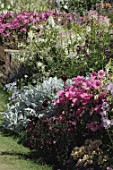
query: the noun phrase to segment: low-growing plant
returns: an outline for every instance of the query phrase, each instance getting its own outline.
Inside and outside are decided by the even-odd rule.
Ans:
[[[22,87],[24,88],[19,90],[16,85],[16,83],[8,84],[7,83],[6,88],[9,90],[7,91],[12,91],[12,95],[10,98],[10,104],[8,104],[8,112],[4,113],[5,114],[4,118],[5,122],[5,126],[3,127],[9,128],[18,133],[21,133],[22,131],[26,126],[28,121],[27,116],[31,115],[39,117],[51,117],[53,113],[53,109],[54,105],[52,101],[56,94],[55,91],[63,88],[63,83],[61,79],[57,79],[56,77],[54,78],[49,78],[49,79],[44,81],[43,83],[38,85],[35,87],[31,85],[28,86],[30,87]],[[49,106],[48,107],[48,109],[46,109],[45,105]]]

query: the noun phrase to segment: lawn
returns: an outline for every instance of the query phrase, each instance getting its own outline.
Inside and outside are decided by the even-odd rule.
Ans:
[[[6,108],[6,104],[8,100],[8,94],[7,94],[4,92],[3,91],[1,85],[0,88],[0,112],[4,111]]]
[[[27,154],[29,153],[29,149],[26,148],[21,145],[17,144],[17,140],[16,140],[11,137],[4,136],[1,132],[0,135],[0,170],[22,170],[20,169],[27,170],[51,170],[51,168],[45,166],[41,166],[34,163],[27,159],[26,158]]]

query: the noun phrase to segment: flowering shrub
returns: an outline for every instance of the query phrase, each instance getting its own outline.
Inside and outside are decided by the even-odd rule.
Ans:
[[[72,79],[72,85],[66,85],[66,77],[62,77],[64,84],[64,90],[58,91],[59,99],[57,96],[53,101],[55,104],[52,116],[48,118],[47,117],[43,119],[36,116],[28,117],[30,121],[26,129],[26,142],[27,146],[31,148],[36,150],[39,155],[45,159],[49,163],[51,163],[60,168],[69,169],[70,164],[73,168],[73,162],[70,157],[71,151],[75,146],[79,147],[83,146],[86,139],[97,139],[102,140],[102,150],[97,149],[97,144],[94,148],[94,152],[98,150],[97,156],[95,155],[90,158],[91,161],[91,165],[97,166],[96,162],[92,162],[96,160],[102,162],[102,168],[104,167],[106,168],[110,163],[110,157],[108,156],[109,152],[109,147],[106,148],[106,144],[111,145],[111,141],[105,140],[109,138],[108,131],[112,132],[113,119],[112,114],[112,102],[110,98],[112,89],[110,84],[106,84],[109,82],[107,76],[103,70],[98,71],[98,73],[94,72],[87,79],[82,76],[78,76]],[[100,156],[104,149],[103,157],[99,158],[99,152]],[[85,166],[88,168],[90,162]],[[84,165],[88,160],[87,158],[86,162],[83,161]],[[46,103],[45,107],[48,108],[48,106]],[[105,157],[108,157],[108,159],[104,160]],[[101,169],[100,163],[99,165],[100,169]],[[79,167],[80,160],[78,164]],[[83,154],[83,152],[80,153]],[[74,166],[75,169],[75,163]]]
[[[101,0],[89,0],[83,1],[85,0],[78,0],[80,1],[74,0],[75,1],[71,0],[57,0],[55,1],[56,3],[55,2],[54,4],[54,0],[50,1],[52,0],[48,0],[48,2],[52,2],[50,4],[54,6],[55,8],[55,6],[60,9],[63,10],[70,12],[79,12],[81,15],[85,13],[86,11],[91,9],[92,8],[96,8],[97,3],[101,2]]]
[[[93,24],[92,23],[92,19],[91,19],[86,27],[83,27],[83,25],[81,25],[73,23],[73,27],[68,30],[64,27],[57,25],[54,21],[53,23],[54,27],[51,27],[51,25],[41,26],[40,29],[40,35],[36,36],[35,34],[34,36],[34,32],[32,29],[28,32],[28,36],[29,44],[27,47],[25,54],[26,61],[25,65],[26,69],[23,70],[27,70],[30,66],[30,71],[28,71],[30,75],[30,73],[32,69],[35,74],[37,71],[37,76],[38,78],[43,77],[56,76],[60,77],[60,75],[65,73],[69,78],[72,78],[73,76],[82,75],[86,76],[88,72],[90,72],[94,70],[97,71],[104,68],[111,58],[113,53],[112,48],[112,27],[103,25],[101,27],[98,23],[97,25]],[[29,54],[27,54],[28,52],[29,50]]]

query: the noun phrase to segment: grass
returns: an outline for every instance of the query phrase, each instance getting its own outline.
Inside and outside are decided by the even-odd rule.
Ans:
[[[52,168],[51,167],[39,165],[34,163],[28,159],[28,157],[30,150],[27,148],[17,143],[17,139],[15,139],[9,136],[4,135],[1,131],[0,134],[0,170],[52,170]],[[3,91],[1,87],[0,88],[0,112],[5,110],[6,109],[6,104],[8,100],[8,95],[4,92]]]
[[[4,111],[4,109],[5,111],[7,107],[6,106],[6,105],[8,101],[8,94],[7,94],[4,92],[3,91],[1,85],[0,86],[0,112]]]
[[[5,136],[1,133],[0,134],[0,170],[52,170],[52,168],[45,166],[38,165],[34,163],[28,159],[27,158],[26,156],[29,154],[29,149],[17,143],[17,140],[12,138],[13,137],[9,137]]]

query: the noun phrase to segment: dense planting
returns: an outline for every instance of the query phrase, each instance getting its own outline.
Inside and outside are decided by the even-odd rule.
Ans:
[[[54,170],[112,170],[113,168],[113,111],[113,77],[112,79],[113,69],[112,59],[113,53],[113,30],[112,5],[110,1],[106,2],[102,2],[93,0],[85,1],[73,1],[69,0],[59,1],[50,1],[42,2],[44,6],[37,8],[38,3],[33,0],[29,2],[26,0],[23,5],[17,1],[18,7],[16,11],[16,4],[12,1],[2,1],[1,5],[0,22],[0,46],[4,48],[13,49],[9,57],[17,63],[15,68],[8,72],[7,82],[10,84],[4,84],[4,90],[8,92],[10,96],[6,111],[3,114],[3,128],[10,130],[18,135],[19,141],[31,149],[31,158],[35,151],[37,159],[52,165]],[[3,58],[0,63],[3,64]]]
[[[11,12],[4,14],[3,12],[0,16],[0,29],[1,39],[3,38],[4,41],[6,41],[6,39],[9,39],[9,42],[15,41],[15,43],[16,43],[23,40],[26,41],[27,37],[27,32],[29,32],[30,28],[34,26],[34,28],[36,31],[38,33],[40,29],[39,23],[43,21],[47,22],[49,17],[51,16],[56,19],[59,17],[61,18],[61,24],[65,24],[63,23],[67,21],[67,20],[72,21],[72,18],[70,14],[63,14],[62,12],[55,10],[57,11],[47,11],[42,13],[30,12],[23,12],[19,14],[15,14]]]

